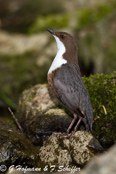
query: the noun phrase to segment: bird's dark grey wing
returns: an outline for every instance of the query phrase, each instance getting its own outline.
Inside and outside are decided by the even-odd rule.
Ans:
[[[55,89],[57,92],[57,98],[60,102],[63,105],[67,108],[73,113],[74,113],[79,116],[81,116],[83,117],[83,121],[90,127],[86,129],[88,129],[91,130],[92,128],[93,114],[90,99],[87,91],[81,76],[80,70],[78,64],[77,65],[73,65],[73,67],[72,67],[67,64],[64,64],[60,69],[56,71],[53,81]]]

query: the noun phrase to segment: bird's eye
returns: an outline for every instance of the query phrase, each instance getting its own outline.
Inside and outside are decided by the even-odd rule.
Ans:
[[[60,35],[62,39],[66,36],[63,34]]]

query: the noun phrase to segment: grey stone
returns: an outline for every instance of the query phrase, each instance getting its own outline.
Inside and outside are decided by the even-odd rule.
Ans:
[[[33,87],[28,90],[25,90],[22,94],[19,100],[19,105],[17,113],[17,117],[25,133],[33,143],[34,144],[38,145],[42,145],[42,142],[46,140],[52,133],[57,132],[66,132],[67,129],[70,124],[72,119],[63,109],[59,108],[58,109],[58,104],[56,100],[55,101],[49,93],[49,92],[47,84],[42,84],[44,85],[37,85]]]
[[[89,173],[96,174],[110,174],[108,173],[115,174],[116,172],[116,145],[115,145],[109,149],[108,152],[99,156],[98,156],[90,161],[81,173],[82,174],[91,174]]]

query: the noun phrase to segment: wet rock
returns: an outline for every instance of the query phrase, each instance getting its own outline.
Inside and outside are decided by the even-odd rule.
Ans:
[[[82,166],[94,156],[95,156],[96,152],[97,154],[99,149],[99,151],[103,150],[103,149],[97,140],[89,133],[85,131],[77,131],[73,136],[71,139],[67,138],[64,138],[63,135],[57,135],[55,134],[50,137],[49,138],[49,139],[45,141],[44,145],[40,148],[39,157],[40,155],[41,164],[43,167],[46,163],[47,164],[50,166],[55,165],[56,168],[59,168],[59,166],[63,166],[65,167],[70,166],[74,166],[74,164],[77,166]],[[94,152],[93,150],[89,148],[89,145],[92,140],[92,143],[90,144],[94,144]]]
[[[0,121],[0,165],[6,165],[7,168],[12,165],[33,166],[38,166],[39,159],[38,155],[39,149],[39,147],[34,147],[28,139],[21,133],[20,132],[15,126],[11,124],[6,122]]]
[[[0,155],[0,165],[5,165],[8,170],[9,168],[10,173],[15,171],[31,171],[38,170],[38,168],[41,172],[54,171],[64,171],[64,170],[68,172],[72,169],[76,171],[80,169],[79,167],[82,166],[89,160],[98,153],[98,149],[101,152],[102,148],[98,142],[92,135],[85,131],[79,131],[77,132],[73,135],[71,140],[67,138],[62,135],[53,134],[53,135],[49,137],[45,142],[44,140],[44,144],[41,148],[33,146],[30,141],[11,124],[6,122],[0,121],[0,150],[1,148]],[[90,149],[88,148],[90,144],[94,146],[94,152]]]
[[[47,139],[52,133],[57,132],[66,132],[67,129],[71,122],[72,118],[62,109],[58,108],[58,102],[53,99],[51,99],[51,95],[49,93],[48,86],[45,84],[41,85],[37,85],[33,87],[28,90],[25,90],[22,94],[19,100],[19,105],[17,113],[17,117],[25,133],[35,145],[42,145],[43,141]]]
[[[108,173],[115,174],[116,172],[116,145],[115,145],[111,148],[110,149],[107,153],[106,153],[97,157],[97,158],[92,159],[87,165],[81,173],[82,174],[91,174],[89,173],[96,174],[110,174]]]

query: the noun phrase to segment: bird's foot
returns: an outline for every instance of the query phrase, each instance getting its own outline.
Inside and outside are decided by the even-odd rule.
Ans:
[[[77,131],[72,131],[70,134],[69,140],[71,140],[71,139],[75,133]]]
[[[55,132],[51,135],[61,135],[65,133],[59,132]]]
[[[70,137],[70,134],[67,134],[67,132],[65,133],[60,132],[56,132],[51,135],[58,135],[64,138],[66,138]]]
[[[67,134],[67,131],[66,133],[56,132],[51,135],[58,135],[62,138],[69,138],[70,141],[71,139],[75,133],[77,131],[72,131],[72,132]]]

